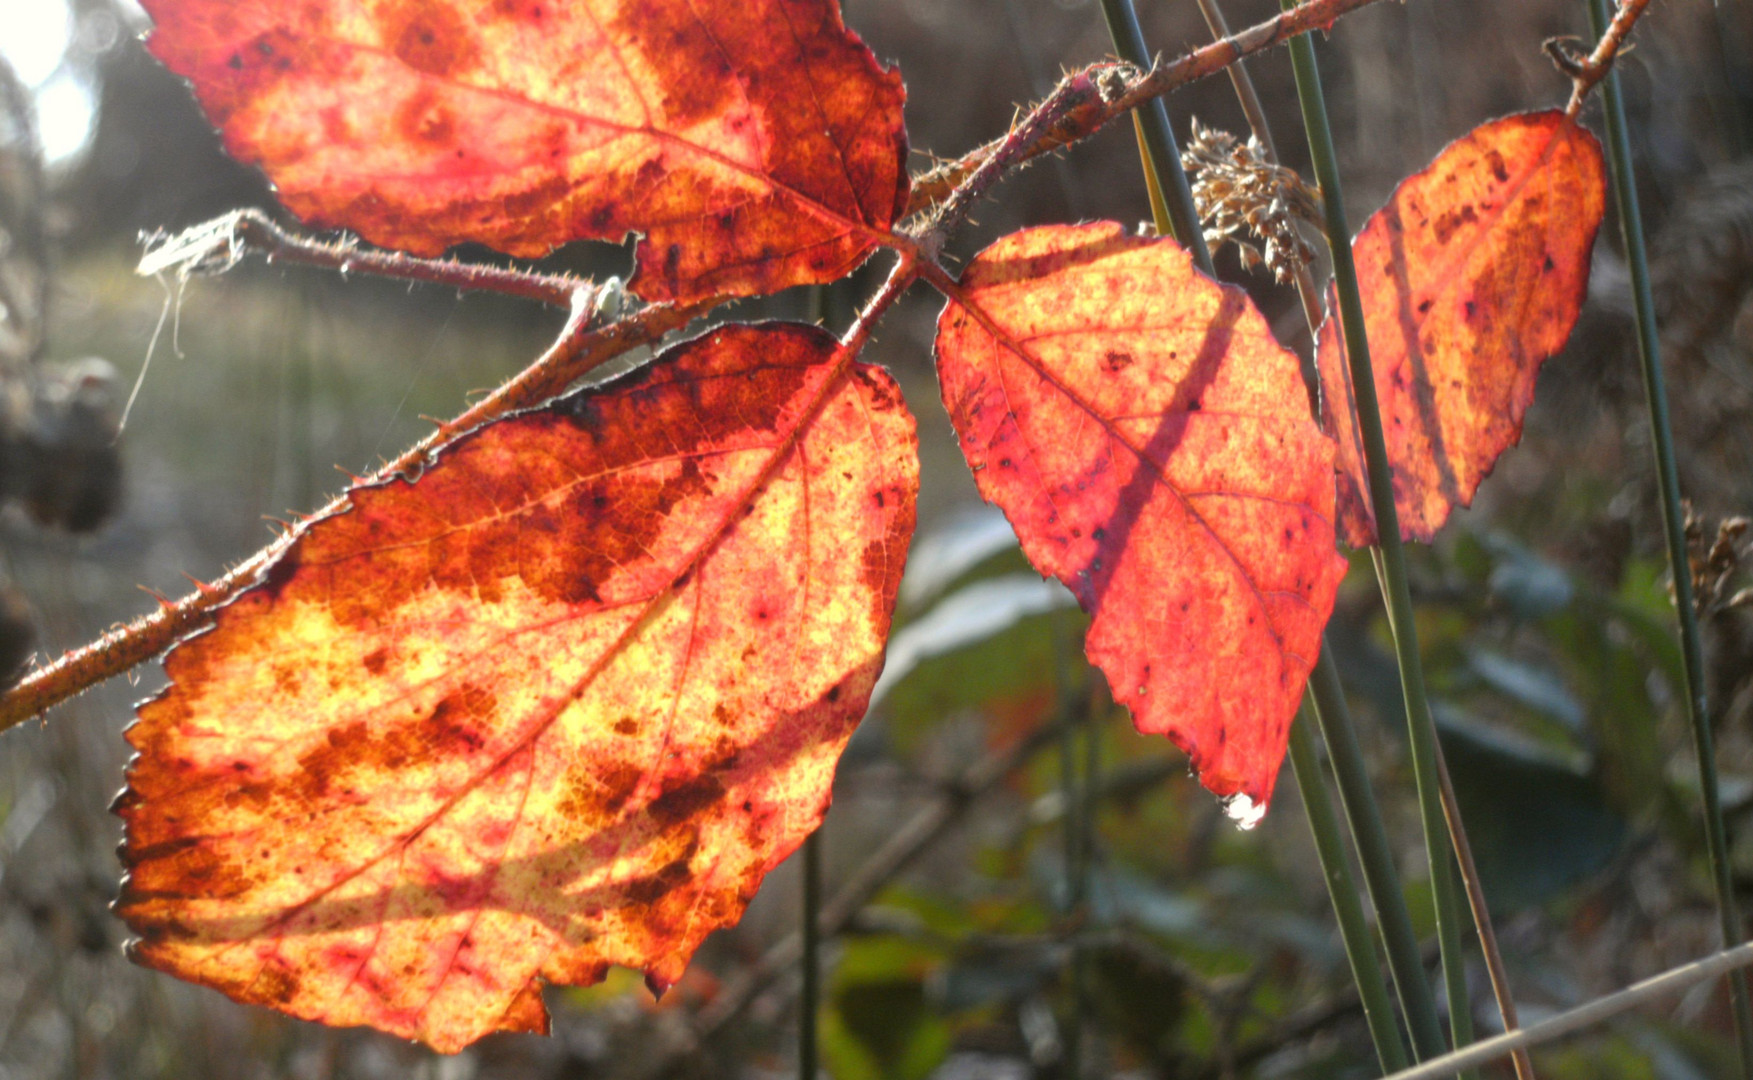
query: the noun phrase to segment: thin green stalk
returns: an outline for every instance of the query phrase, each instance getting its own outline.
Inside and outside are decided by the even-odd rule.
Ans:
[[[1339,788],[1342,808],[1347,818],[1387,952],[1389,963],[1417,1056],[1422,1061],[1445,1053],[1446,1047],[1419,946],[1404,899],[1404,894],[1337,671],[1325,642],[1308,683],[1316,721],[1320,725]]]
[[[1326,711],[1322,724],[1338,769],[1338,753],[1332,748],[1335,739],[1351,749],[1347,768],[1340,772],[1342,797],[1380,924],[1384,927],[1390,962],[1420,1059],[1445,1051],[1433,997],[1424,976],[1421,956],[1379,814],[1356,743],[1335,670],[1324,644],[1315,673],[1325,673],[1331,692],[1324,695]],[[1155,174],[1156,186],[1166,198],[1171,218],[1193,223],[1183,231],[1198,238],[1197,246],[1191,248],[1197,266],[1215,275],[1186,176],[1177,151],[1164,169],[1159,158],[1146,153],[1146,163]],[[1143,55],[1143,46],[1129,0],[1104,0],[1104,11],[1122,56],[1129,59],[1120,29],[1129,25],[1135,39],[1135,55]]]
[[[822,827],[818,828],[806,837],[803,845],[801,867],[801,982],[799,1002],[798,1065],[798,1080],[816,1080],[819,1066],[820,958],[821,864],[822,860],[821,839]],[[832,314],[833,298],[831,285],[817,284],[808,293],[808,318],[811,323],[826,326]]]
[[[1340,829],[1310,732],[1312,708],[1305,703],[1301,715],[1290,731],[1289,755],[1340,929],[1342,939],[1379,1060],[1385,1074],[1407,1068],[1410,1064],[1395,1017],[1371,932],[1364,915],[1358,889],[1345,853]]]
[[[819,915],[821,904],[821,829],[806,837],[803,845],[802,874],[802,948],[801,953],[802,983],[799,1002],[798,1073],[800,1080],[816,1080],[818,1069],[818,1022],[820,999],[820,948]]]
[[[1443,1049],[1440,1026],[1396,868],[1389,853],[1385,831],[1358,747],[1334,664],[1323,640],[1318,662],[1326,715],[1336,734],[1328,753],[1347,758],[1341,787],[1355,845],[1359,849],[1379,923],[1394,930],[1387,934],[1396,974],[1402,976],[1411,996],[1401,1006],[1419,1018],[1412,1027],[1432,1054]],[[1386,1021],[1369,1018],[1377,1050],[1386,1071],[1405,1068],[1405,1049],[1390,1010],[1385,1007],[1386,993],[1370,939],[1366,935],[1355,945],[1348,939],[1358,935],[1346,929],[1348,916],[1361,923],[1361,902],[1337,835],[1333,819],[1331,804],[1321,771],[1297,764],[1299,753],[1313,760],[1313,739],[1306,726],[1317,719],[1314,692],[1306,698],[1299,725],[1293,725],[1291,755],[1300,785],[1314,783],[1314,795],[1304,794],[1321,861],[1328,870],[1329,889],[1368,1017],[1373,983],[1385,1005],[1376,1008]],[[1276,144],[1259,97],[1244,62],[1238,61],[1228,71],[1251,131],[1272,162],[1277,160]],[[1294,278],[1312,337],[1318,336],[1321,318],[1319,291],[1307,267],[1297,264]],[[1209,28],[1219,40],[1231,34],[1219,0],[1197,0]],[[1305,365],[1311,409],[1318,419],[1316,379],[1312,366]],[[1361,967],[1360,949],[1367,949],[1367,965]]]
[[[1088,1006],[1084,951],[1081,943],[1087,911],[1088,858],[1092,830],[1086,815],[1094,811],[1093,767],[1080,783],[1078,757],[1078,736],[1091,739],[1090,725],[1084,722],[1083,711],[1076,708],[1068,658],[1069,647],[1061,620],[1055,614],[1049,620],[1058,699],[1060,783],[1063,803],[1062,834],[1065,869],[1065,912],[1073,929],[1068,970],[1072,1004],[1064,1035],[1065,1077],[1075,1080],[1081,1075],[1082,1037]]]
[[[1448,840],[1439,794],[1436,733],[1425,689],[1383,431],[1376,397],[1363,315],[1338,172],[1337,159],[1312,43],[1306,33],[1290,41],[1291,56],[1314,168],[1322,196],[1344,336],[1368,470],[1371,499],[1377,525],[1383,580],[1407,713],[1409,737],[1432,886],[1454,1044],[1458,1046],[1473,1041],[1459,931],[1464,917],[1450,866],[1453,850]],[[1280,0],[1285,10],[1296,6],[1292,0]]]
[[[1214,271],[1168,116],[1165,104],[1159,96],[1134,112],[1143,144],[1146,161],[1154,175],[1167,209],[1169,233],[1192,253],[1196,264],[1209,275]],[[1149,69],[1154,55],[1148,50],[1131,0],[1102,0],[1102,10],[1118,56],[1141,69]]]
[[[1654,455],[1678,616],[1686,689],[1685,697],[1699,773],[1709,865],[1714,880],[1723,946],[1728,949],[1744,940],[1744,931],[1734,894],[1706,691],[1702,649],[1694,602],[1664,376],[1662,369],[1641,215],[1633,174],[1630,142],[1617,70],[1612,70],[1603,81],[1611,174],[1627,261],[1631,272],[1639,356],[1648,400]],[[1730,977],[1731,996],[1744,1077],[1753,1077],[1753,1006],[1745,970],[1738,970]],[[1605,33],[1610,17],[1603,0],[1588,0],[1592,30],[1598,38]]]

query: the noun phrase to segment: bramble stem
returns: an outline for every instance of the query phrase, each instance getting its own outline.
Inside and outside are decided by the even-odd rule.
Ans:
[[[1639,358],[1646,390],[1655,463],[1678,619],[1685,681],[1685,699],[1699,775],[1708,857],[1716,894],[1720,930],[1725,948],[1743,942],[1745,934],[1734,894],[1706,688],[1703,655],[1693,591],[1670,420],[1645,243],[1622,95],[1616,72],[1605,73],[1604,99],[1610,172],[1632,284]],[[1753,1009],[1746,974],[1738,969],[1731,978],[1730,987],[1743,1075],[1753,1078]],[[1604,0],[1587,0],[1592,29],[1605,40],[1609,29]]]
[[[576,292],[590,284],[577,278],[451,260],[418,258],[401,252],[362,248],[352,239],[329,241],[290,232],[276,224],[258,209],[241,209],[170,236],[152,238],[137,270],[148,277],[171,269],[185,275],[224,272],[251,254],[262,255],[270,262],[280,261],[335,270],[343,274],[358,273],[455,287],[467,291],[492,291],[568,309]]]
[[[1385,1072],[1403,1069],[1410,1064],[1394,1014],[1374,944],[1373,935],[1363,913],[1357,883],[1351,873],[1337,819],[1309,729],[1313,719],[1307,714],[1313,710],[1306,704],[1290,732],[1289,755],[1341,933],[1342,940],[1379,1060]]]
[[[1591,21],[1599,39],[1595,50],[1586,58],[1570,58],[1561,50],[1556,40],[1547,42],[1547,52],[1573,80],[1573,91],[1566,108],[1566,115],[1575,119],[1589,91],[1607,76],[1631,29],[1647,8],[1650,0],[1622,0],[1610,24],[1603,29],[1591,14]]]
[[[1460,937],[1460,908],[1450,867],[1452,848],[1447,839],[1439,795],[1436,732],[1427,697],[1412,610],[1388,459],[1376,396],[1359,288],[1352,256],[1335,149],[1312,43],[1305,35],[1291,42],[1292,62],[1315,172],[1322,197],[1344,338],[1368,469],[1370,493],[1377,529],[1382,578],[1407,713],[1409,738],[1432,888],[1453,1039],[1457,1047],[1471,1041],[1471,1027]]]
[[[1111,91],[1105,89],[1099,101],[1075,109],[1015,157],[1016,165],[1084,138],[1143,103],[1179,87],[1223,71],[1237,60],[1283,43],[1310,30],[1328,28],[1338,17],[1382,0],[1308,0],[1294,8],[1223,40],[1193,51],[1172,62],[1129,77]],[[927,211],[942,202],[1005,141],[1000,138],[914,178],[905,217]],[[1092,64],[1067,78],[1087,78],[1105,87],[1114,76],[1126,73],[1114,64]]]

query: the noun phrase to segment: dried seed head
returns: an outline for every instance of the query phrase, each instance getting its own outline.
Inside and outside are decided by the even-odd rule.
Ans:
[[[1298,233],[1296,221],[1306,221],[1319,227],[1320,196],[1293,171],[1269,161],[1261,144],[1252,136],[1245,144],[1229,133],[1206,127],[1193,119],[1192,138],[1182,156],[1208,245],[1215,249],[1226,241],[1235,245],[1245,268],[1252,270],[1265,266],[1279,282],[1289,282],[1298,266],[1306,266],[1315,258],[1312,246]]]

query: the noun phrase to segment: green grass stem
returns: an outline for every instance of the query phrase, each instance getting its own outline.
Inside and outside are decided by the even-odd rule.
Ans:
[[[1384,436],[1376,397],[1359,289],[1350,247],[1351,233],[1346,218],[1334,144],[1312,42],[1306,33],[1290,41],[1291,58],[1315,173],[1322,196],[1341,319],[1367,465],[1371,500],[1379,536],[1379,562],[1407,713],[1410,746],[1429,866],[1454,1046],[1473,1041],[1460,934],[1463,915],[1450,863],[1453,854],[1440,802],[1437,759],[1439,751],[1422,670]],[[1293,0],[1280,0],[1286,11],[1295,6]]]
[[[1325,643],[1309,682],[1309,695],[1329,753],[1341,799],[1385,945],[1389,963],[1418,1058],[1425,1061],[1447,1050],[1419,945],[1405,900],[1405,896],[1338,674]]]
[[[1162,97],[1157,97],[1134,112],[1146,160],[1166,205],[1170,234],[1192,253],[1196,264],[1209,275],[1215,275],[1176,142]],[[1102,11],[1117,53],[1121,59],[1142,69],[1152,66],[1153,55],[1146,46],[1132,0],[1102,0]]]
[[[1609,72],[1602,84],[1611,177],[1632,284],[1639,357],[1645,384],[1666,542],[1673,579],[1686,685],[1685,700],[1699,774],[1708,857],[1716,893],[1720,929],[1725,949],[1739,944],[1746,938],[1734,894],[1706,688],[1703,655],[1693,594],[1666,387],[1663,374],[1641,213],[1635,184],[1629,136],[1617,70]],[[1743,1076],[1753,1078],[1753,1008],[1745,969],[1737,969],[1729,978]],[[1591,26],[1597,38],[1605,32],[1610,18],[1604,0],[1587,0]]]
[[[1291,727],[1289,755],[1350,965],[1379,1060],[1384,1072],[1396,1072],[1410,1065],[1375,948],[1373,935],[1365,918],[1359,891],[1346,855],[1338,822],[1310,731],[1310,707],[1306,702],[1298,721]]]

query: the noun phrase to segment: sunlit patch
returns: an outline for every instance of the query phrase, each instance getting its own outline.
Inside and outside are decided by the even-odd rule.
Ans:
[[[1234,821],[1238,828],[1244,831],[1252,830],[1262,821],[1266,811],[1266,804],[1257,804],[1248,794],[1242,793],[1223,800],[1222,806],[1225,814]]]

